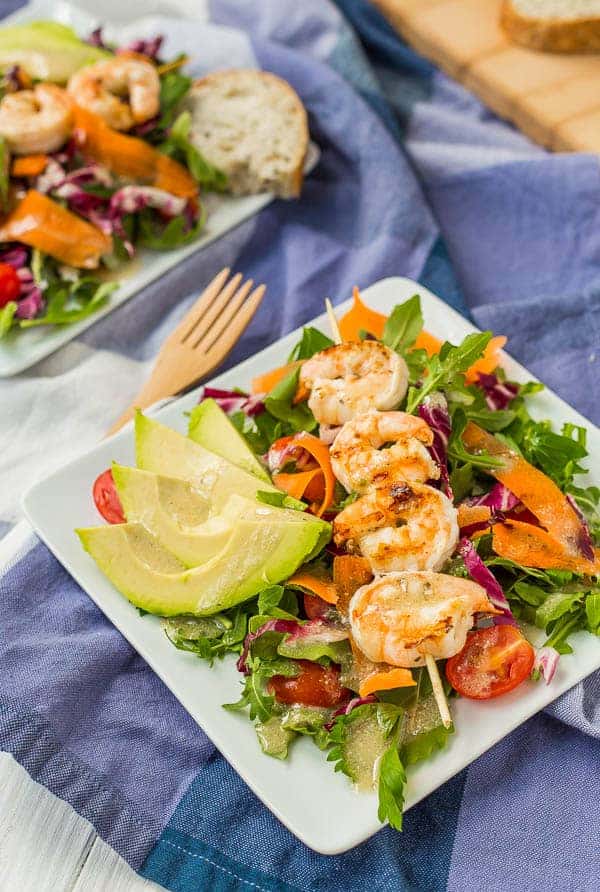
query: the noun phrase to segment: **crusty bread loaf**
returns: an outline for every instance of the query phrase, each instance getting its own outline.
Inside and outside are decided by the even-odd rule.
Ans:
[[[271,73],[249,69],[241,69],[213,73],[196,82],[186,98],[185,107],[193,115],[190,139],[207,160],[222,170],[228,176],[228,191],[237,195],[271,192],[283,198],[291,198],[300,195],[303,176],[303,166],[308,146],[308,128],[306,111],[295,91],[287,82]]]
[[[600,52],[600,0],[505,0],[502,11],[502,24],[509,35],[514,41],[531,49],[560,53],[585,53]]]

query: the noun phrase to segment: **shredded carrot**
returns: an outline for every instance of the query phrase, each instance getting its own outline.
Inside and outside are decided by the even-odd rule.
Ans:
[[[465,375],[467,383],[471,384],[476,382],[480,373],[489,374],[493,372],[500,365],[500,353],[508,340],[505,336],[494,336],[488,343],[482,357],[474,362],[472,366],[468,369]]]
[[[488,506],[480,505],[470,505],[462,503],[458,505],[458,524],[461,529],[472,525],[487,522],[491,516],[491,510]]]
[[[294,370],[302,365],[302,361],[300,360],[276,368],[268,372],[253,379],[251,386],[251,394],[259,394],[268,393],[281,381]]]
[[[199,190],[198,185],[187,169],[177,162],[155,149],[143,140],[123,134],[110,128],[99,116],[79,106],[75,106],[75,133],[84,154],[105,165],[116,174],[141,183],[149,184],[178,196],[193,199],[197,197]]]
[[[335,477],[332,469],[329,451],[328,447],[317,437],[307,432],[301,432],[294,437],[294,444],[304,449],[314,458],[323,474],[324,482],[324,490],[321,503],[319,507],[315,509],[316,516],[322,516],[325,511],[333,504],[334,497]]]
[[[439,353],[443,343],[441,340],[425,330],[422,330],[419,334],[413,346],[413,349],[424,349],[430,357]]]
[[[562,543],[553,538],[547,531],[540,527],[518,521],[512,521],[502,524],[498,524],[493,527],[492,546],[496,554],[525,566],[543,569],[560,569],[582,574],[590,574],[599,573],[600,563],[597,558],[595,564],[580,556],[575,555],[566,550]]]
[[[338,593],[337,588],[333,580],[326,572],[320,573],[315,572],[299,571],[286,582],[291,586],[296,586],[313,594],[330,604],[336,604],[338,600]]]
[[[273,475],[273,484],[290,496],[297,499],[301,499],[309,487],[314,482],[321,482],[321,488],[324,493],[324,486],[322,482],[323,475],[321,469],[317,467],[310,470],[294,473],[277,473]]]
[[[360,681],[359,693],[362,698],[378,691],[388,690],[415,685],[416,683],[410,670],[405,668],[394,667],[380,671],[376,671],[369,675]]]
[[[365,330],[379,339],[382,335],[387,316],[371,309],[364,304],[361,298],[359,289],[355,286],[353,290],[353,307],[338,320],[339,329],[343,341],[360,341],[360,331]]]
[[[489,469],[489,473],[514,493],[540,522],[550,535],[548,540],[554,540],[558,557],[564,561],[566,555],[579,564],[583,561],[587,567],[587,572],[597,573],[599,569],[598,560],[591,562],[582,557],[580,545],[582,534],[582,525],[580,519],[566,497],[550,478],[507,447],[503,442],[470,421],[463,432],[462,439],[468,450],[475,453],[485,452],[504,461],[502,467]],[[519,523],[520,527],[533,527],[532,525]],[[546,548],[550,547],[550,541],[546,541]]]
[[[35,154],[15,158],[12,163],[11,168],[11,174],[15,177],[32,177],[40,175],[45,169],[49,159],[47,155],[43,154]]]
[[[36,190],[29,190],[0,226],[0,241],[18,241],[38,249],[64,263],[77,268],[93,269],[98,266],[101,256],[112,251],[112,240],[95,226],[72,213],[61,205]]]
[[[374,577],[368,561],[364,557],[353,555],[339,555],[333,558],[333,580],[339,593],[338,608],[343,617],[347,615],[350,599],[358,588],[369,583]]]

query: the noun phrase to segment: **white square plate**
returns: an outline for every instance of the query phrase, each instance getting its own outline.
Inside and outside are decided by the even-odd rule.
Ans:
[[[358,844],[379,830],[376,795],[355,793],[346,777],[335,773],[325,757],[306,737],[295,741],[288,762],[278,761],[263,755],[248,717],[221,709],[222,704],[239,698],[240,678],[233,659],[225,659],[211,669],[193,655],[180,652],[167,641],[155,616],[141,616],[111,585],[80,545],[73,528],[99,523],[91,495],[92,481],[114,460],[127,464],[135,464],[131,426],[33,486],[24,498],[24,511],[38,534],[111,621],[149,663],[254,792],[289,829],[309,847],[324,854],[337,854]],[[448,747],[432,758],[409,769],[406,808],[411,807],[465,767],[511,731],[600,666],[600,640],[583,632],[573,636],[574,654],[563,657],[551,685],[527,683],[508,696],[482,703],[460,699],[452,703],[456,730]],[[426,328],[437,336],[457,343],[475,328],[418,283],[402,278],[386,278],[363,291],[369,306],[386,313],[418,291],[421,296]],[[283,363],[301,333],[299,329],[214,380],[218,387],[248,386],[252,378]],[[600,468],[600,431],[548,390],[531,399],[535,414],[561,425],[565,420],[587,426],[591,467]],[[164,423],[186,433],[186,412],[199,400],[197,390],[159,409],[155,414]],[[504,365],[510,378],[525,382],[533,377],[506,355]],[[310,323],[327,332],[327,321],[324,315]],[[600,476],[591,481],[600,485]],[[337,309],[343,312],[349,302]]]
[[[104,308],[80,322],[64,326],[42,326],[26,329],[16,329],[0,341],[0,377],[12,376],[35,364],[74,338],[169,270],[259,212],[273,201],[274,196],[269,193],[239,197],[206,192],[201,199],[208,216],[202,235],[190,245],[168,252],[139,251],[131,264],[126,264],[114,274],[120,286],[109,298]],[[168,55],[174,55],[180,50],[189,50],[197,77],[209,70],[236,65],[240,67],[257,67],[249,42],[239,31],[191,19],[187,33],[175,32],[169,36]],[[161,31],[160,18],[148,18],[131,22],[126,25],[115,23],[116,14],[115,5],[107,0],[97,0],[93,14],[80,7],[64,1],[48,5],[47,0],[35,0],[4,21],[17,24],[33,19],[50,18],[71,26],[80,34],[86,34],[99,24],[103,25],[108,38],[123,42],[134,37],[151,36]],[[318,163],[320,151],[311,141],[305,164],[305,173],[310,173]],[[193,51],[181,42],[190,39],[189,27],[194,35]]]

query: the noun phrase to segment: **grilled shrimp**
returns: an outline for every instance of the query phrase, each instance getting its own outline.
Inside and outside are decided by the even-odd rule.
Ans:
[[[148,120],[156,115],[159,109],[160,80],[154,65],[141,59],[125,57],[117,57],[87,66],[74,73],[68,82],[67,89],[75,102],[101,117],[111,128],[122,131],[130,130],[134,125]]]
[[[419,417],[402,412],[382,412],[371,410],[355,417],[344,425],[335,440],[330,452],[333,471],[336,477],[349,492],[364,492],[369,486],[382,487],[398,482],[420,483],[439,478],[440,469],[425,448],[433,443],[433,432],[427,423]]]
[[[393,573],[379,578],[357,590],[350,601],[349,616],[353,638],[361,651],[371,660],[408,668],[425,665],[425,653],[437,659],[448,658],[459,652],[465,644],[468,631],[472,628],[475,614],[481,612],[495,612],[483,588],[473,581],[428,571]]]
[[[66,91],[53,84],[41,83],[36,85],[30,90],[22,90],[6,94],[0,103],[0,134],[6,141],[11,152],[18,155],[43,154],[54,152],[66,142],[72,132],[73,124],[72,102]]]
[[[372,408],[384,410],[396,408],[406,393],[408,385],[408,368],[403,358],[382,343],[372,340],[366,340],[359,343],[344,343],[327,348],[302,364],[300,375],[300,386],[310,392],[308,404],[318,422],[325,425],[341,425],[360,413]]]
[[[339,513],[332,524],[335,545],[345,546],[348,551],[361,553],[369,562],[374,574],[411,570],[439,570],[454,551],[459,539],[457,512],[451,501],[441,492],[428,485],[399,483],[371,490]]]

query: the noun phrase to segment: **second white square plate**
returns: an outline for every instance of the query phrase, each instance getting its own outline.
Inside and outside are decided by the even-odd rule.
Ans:
[[[180,652],[167,641],[155,616],[141,616],[113,587],[81,547],[73,528],[100,522],[90,494],[94,479],[114,461],[134,465],[134,447],[131,426],[33,486],[23,499],[24,511],[38,534],[99,607],[158,674],[263,803],[304,843],[322,854],[336,854],[352,848],[379,830],[376,795],[357,794],[344,776],[335,773],[321,752],[306,737],[295,741],[289,760],[281,762],[263,755],[248,717],[222,709],[222,704],[238,699],[241,681],[233,659],[226,659],[211,668],[192,655]],[[510,732],[600,666],[600,639],[582,632],[573,637],[574,654],[562,658],[552,684],[527,683],[500,699],[480,702],[459,699],[452,704],[456,731],[446,749],[408,770],[407,810],[457,773]],[[426,328],[433,334],[457,343],[475,328],[417,282],[402,278],[387,278],[364,290],[363,297],[370,306],[386,314],[417,291],[421,296]],[[300,328],[211,382],[225,388],[249,386],[252,378],[284,363],[301,332]],[[567,421],[587,426],[591,468],[595,469],[590,481],[600,486],[600,431],[548,390],[531,399],[534,415],[550,419],[558,426]],[[197,390],[153,413],[164,423],[185,433],[187,420],[183,413],[199,401]],[[503,362],[509,377],[520,382],[533,379],[521,366],[507,356]],[[328,331],[325,315],[307,323]],[[342,313],[349,305],[349,301],[336,309]]]

